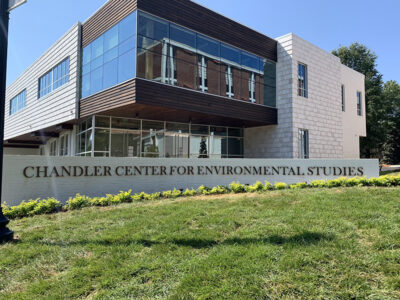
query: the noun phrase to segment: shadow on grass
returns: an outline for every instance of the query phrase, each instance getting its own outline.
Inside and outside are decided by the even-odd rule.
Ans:
[[[34,242],[44,245],[52,245],[65,247],[77,245],[91,245],[114,246],[120,246],[141,245],[145,247],[151,247],[155,245],[175,245],[185,247],[190,247],[198,249],[205,248],[210,248],[219,245],[237,246],[250,245],[260,245],[265,244],[280,245],[291,244],[289,245],[307,246],[319,243],[323,241],[331,241],[334,239],[334,235],[307,231],[302,233],[287,237],[279,235],[272,235],[267,237],[253,238],[229,238],[222,241],[208,239],[186,238],[175,238],[168,240],[155,241],[144,239],[130,239],[126,240],[122,239],[91,240],[69,241],[48,241],[38,240]]]

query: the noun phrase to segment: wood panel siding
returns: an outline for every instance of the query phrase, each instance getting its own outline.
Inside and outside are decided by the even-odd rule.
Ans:
[[[80,100],[80,118],[82,118],[96,114],[115,108],[135,103],[135,95],[136,91],[135,86],[135,79],[131,79],[131,80],[99,93]]]
[[[137,7],[137,0],[110,0],[102,7],[91,17],[83,24],[82,35],[82,47],[85,47],[106,31],[111,28],[134,11]]]
[[[110,0],[83,24],[82,35],[82,46],[84,47],[101,35],[135,10],[139,9],[183,26],[208,36],[240,48],[273,61],[277,61],[277,41],[223,16],[192,1],[188,0]]]
[[[175,87],[137,78],[136,81],[136,104],[150,105],[183,111],[187,111],[205,114],[213,116],[224,117],[239,120],[243,120],[257,122],[263,125],[273,125],[277,124],[277,109],[251,103],[208,94]]]
[[[80,107],[80,118],[86,117],[96,114],[103,114],[124,117],[138,117],[148,119],[182,122],[192,122],[208,124],[244,127],[271,125],[277,124],[277,110],[274,108],[253,104],[247,101],[241,101],[194,91],[187,89],[167,85],[147,80],[136,78],[108,90],[81,100]]]
[[[221,15],[192,1],[186,0],[137,0],[137,8],[170,21],[186,27],[193,30],[216,39],[269,59],[277,62],[277,43],[275,40]]]

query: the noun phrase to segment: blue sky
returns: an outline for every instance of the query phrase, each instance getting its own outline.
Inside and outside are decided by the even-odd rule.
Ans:
[[[326,50],[330,51],[342,45],[346,46],[357,41],[366,45],[378,55],[378,69],[384,76],[384,80],[395,80],[400,82],[400,60],[399,56],[400,42],[400,0],[305,0],[301,1],[297,0],[197,0],[197,2],[211,9],[273,38],[292,32]],[[107,0],[28,0],[28,3],[20,7],[12,12],[10,22],[7,85],[11,83],[45,51],[53,44],[70,28],[78,21],[83,22],[95,12]]]

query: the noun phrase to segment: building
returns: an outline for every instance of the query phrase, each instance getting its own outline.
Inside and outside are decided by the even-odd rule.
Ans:
[[[13,83],[7,88],[5,130],[5,154],[60,156],[213,158],[359,158],[359,139],[366,135],[364,76],[340,63],[338,58],[293,34],[273,39],[188,0],[110,0],[84,23],[77,23]]]

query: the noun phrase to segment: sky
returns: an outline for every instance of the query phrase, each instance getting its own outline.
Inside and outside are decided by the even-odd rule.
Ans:
[[[378,69],[383,75],[384,81],[393,80],[400,82],[400,57],[399,53],[400,45],[400,0],[255,0],[196,0],[196,2],[262,33],[273,38],[292,32],[306,40],[329,52],[341,46],[347,46],[354,42],[358,42],[365,45],[375,52],[378,57]],[[7,86],[12,82],[78,21],[83,22],[107,1],[105,0],[29,0],[26,4],[12,11],[10,18],[8,67],[7,76]]]

